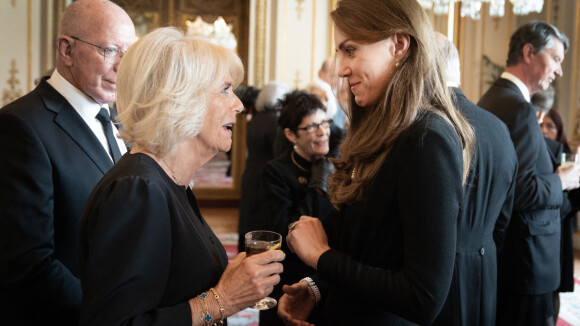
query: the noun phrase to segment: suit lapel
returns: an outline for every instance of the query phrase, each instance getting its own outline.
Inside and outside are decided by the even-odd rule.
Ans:
[[[47,108],[55,113],[54,123],[60,127],[96,165],[104,174],[113,166],[113,162],[95,135],[75,109],[51,86],[43,79],[41,83],[36,89],[43,100]]]

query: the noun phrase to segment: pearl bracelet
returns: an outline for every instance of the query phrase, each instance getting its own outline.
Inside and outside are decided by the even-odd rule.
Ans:
[[[321,301],[321,294],[317,286],[313,280],[309,277],[306,277],[302,279],[302,280],[306,281],[308,285],[313,292],[315,296],[315,302],[318,303]]]

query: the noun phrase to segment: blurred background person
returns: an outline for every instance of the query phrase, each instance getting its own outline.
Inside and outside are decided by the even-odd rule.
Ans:
[[[0,325],[78,325],[81,294],[77,256],[77,234],[80,213],[92,189],[127,149],[123,141],[117,138],[118,129],[111,121],[112,112],[107,103],[115,101],[118,65],[125,52],[135,40],[135,30],[131,19],[121,7],[108,0],[82,0],[71,3],[64,11],[56,40],[57,57],[56,69],[47,77],[43,77],[33,91],[0,110],[0,257]]]
[[[580,208],[580,190],[577,189],[569,191],[565,191],[563,197],[563,203],[560,209],[560,213],[562,220],[561,233],[560,262],[561,268],[559,288],[554,292],[552,297],[554,310],[554,323],[557,323],[560,307],[560,292],[574,292],[574,257],[573,234],[578,231],[578,226],[577,213]],[[540,122],[541,129],[542,133],[547,140],[548,148],[552,151],[556,161],[556,165],[561,164],[561,154],[566,153],[571,154],[572,152],[567,140],[563,122],[561,115],[553,107],[555,93],[552,86],[546,90],[536,93],[531,97],[531,101],[534,106],[542,111],[547,111]]]
[[[515,326],[554,325],[553,293],[560,285],[560,252],[561,226],[560,209],[563,203],[563,191],[579,188],[580,171],[577,166],[555,168],[539,126],[535,107],[530,102],[531,95],[548,88],[555,79],[563,74],[561,65],[568,47],[568,38],[552,25],[544,22],[533,21],[518,28],[511,36],[505,70],[481,98],[478,105],[494,114],[507,125],[518,157],[518,171],[513,213],[507,230],[503,247],[498,256],[498,282],[497,325]]]
[[[236,90],[236,94],[241,101],[244,107],[244,112],[247,116],[247,121],[249,122],[255,112],[255,103],[258,95],[261,90],[257,88],[252,86],[247,87],[239,86]]]
[[[555,92],[555,88],[551,85],[545,90],[539,91],[531,95],[530,101],[536,109],[538,120],[541,123],[544,117],[550,110],[554,106]]]
[[[336,100],[332,91],[330,85],[323,81],[319,80],[314,80],[307,84],[304,90],[309,93],[317,96],[322,103],[326,109],[326,114],[329,119],[333,119],[338,110]]]
[[[188,186],[197,169],[219,152],[225,152],[231,148],[232,127],[243,107],[233,90],[243,77],[242,61],[232,51],[206,42],[185,37],[181,31],[173,28],[160,28],[143,37],[129,49],[119,67],[118,90],[119,119],[123,125],[122,137],[133,146],[131,152],[123,157],[102,179],[91,194],[81,216],[79,239],[79,257],[83,295],[80,325],[212,325],[247,307],[268,294],[279,281],[284,253],[278,249],[247,257],[243,252],[228,265],[225,250],[200,213],[195,196]]]
[[[278,102],[284,95],[290,91],[289,87],[282,83],[272,81],[265,85],[258,94],[254,104],[255,109],[251,120],[247,123],[246,140],[247,153],[245,167],[242,178],[239,213],[238,236],[238,250],[241,252],[245,250],[245,234],[250,231],[255,230],[256,213],[264,202],[261,202],[258,195],[260,187],[260,181],[262,169],[267,162],[275,157],[275,144],[278,132],[277,122],[280,111],[280,106]]]
[[[330,148],[327,156],[334,158],[338,157],[340,146],[346,134],[347,131],[335,125],[333,118],[337,112],[337,102],[331,90],[329,85],[322,81],[313,81],[306,86],[305,91],[308,93],[316,95],[322,103],[325,108],[328,119],[332,121],[330,128],[329,144]],[[275,157],[289,153],[293,150],[293,144],[288,139],[284,133],[283,129],[278,128],[275,144],[275,148],[274,153]]]
[[[328,156],[335,158],[339,156],[339,147],[347,132],[342,128],[334,124],[334,119],[339,115],[344,115],[341,108],[338,107],[338,103],[329,84],[319,80],[315,80],[306,85],[305,91],[311,94],[317,95],[326,109],[327,118],[333,121],[330,127],[330,148]],[[341,110],[341,114],[337,112]],[[337,117],[340,119],[344,120],[343,118]]]
[[[573,153],[569,145],[564,129],[563,121],[561,115],[554,109],[550,109],[543,119],[540,124],[542,133],[545,137],[553,140],[561,144],[562,144],[564,153]]]
[[[495,239],[500,247],[502,237],[508,225],[512,212],[517,171],[517,157],[512,143],[504,140],[510,136],[507,127],[495,116],[479,107],[467,99],[459,87],[460,83],[460,60],[458,50],[445,35],[435,32],[438,46],[446,67],[446,80],[452,94],[452,99],[455,106],[472,126],[476,135],[475,155],[472,163],[472,167],[466,182],[457,225],[457,241],[455,267],[450,291],[442,311],[433,325],[449,326],[454,325],[486,325],[490,326],[495,325],[497,290],[497,249]]]
[[[337,110],[332,116],[333,121],[335,122],[332,124],[342,129],[348,129],[348,119],[344,111],[340,105],[337,98],[338,94],[338,76],[336,76],[335,61],[335,57],[329,57],[324,60],[318,72],[319,80],[329,85],[333,93],[332,99],[335,103]]]
[[[329,182],[329,193],[332,204],[339,210],[329,218],[328,237],[319,219],[303,216],[293,226],[286,239],[289,247],[307,265],[318,271],[313,277],[283,288],[285,294],[280,300],[278,313],[287,323],[298,325],[320,299],[324,300],[324,322],[329,325],[411,325],[432,323],[441,310],[450,289],[454,266],[456,242],[457,218],[474,148],[474,136],[469,124],[454,108],[444,81],[441,61],[430,22],[419,2],[404,0],[382,1],[360,0],[342,0],[331,14],[335,27],[336,71],[349,93],[347,114],[351,123]]]
[[[295,90],[285,96],[280,102],[281,110],[278,125],[283,131],[286,137],[293,145],[292,151],[284,153],[267,163],[263,170],[261,179],[260,208],[254,213],[258,219],[257,228],[278,232],[285,238],[288,232],[288,226],[299,219],[303,215],[314,216],[325,222],[332,209],[328,196],[328,178],[332,172],[333,166],[328,157],[331,120],[326,116],[325,108],[317,96],[303,91]],[[290,253],[284,240],[281,249],[287,254],[284,263],[284,271],[281,275],[281,282],[275,287],[271,297],[278,299],[282,296],[282,284],[292,284],[313,273],[313,269],[306,265],[294,254]],[[260,312],[260,325],[279,325],[283,322],[276,314],[276,308]]]

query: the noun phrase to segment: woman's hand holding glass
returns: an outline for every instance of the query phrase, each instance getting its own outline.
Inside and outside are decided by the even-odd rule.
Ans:
[[[283,271],[283,266],[280,262],[284,260],[285,254],[280,250],[271,250],[247,257],[245,252],[239,254],[234,260],[229,263],[214,289],[219,293],[225,309],[225,315],[229,316],[251,306],[256,302],[270,294],[274,286],[280,282],[280,275]]]
[[[561,162],[560,166],[556,170],[556,172],[560,178],[562,183],[562,187],[564,191],[569,190],[575,189],[580,187],[580,165],[577,154],[561,153]]]

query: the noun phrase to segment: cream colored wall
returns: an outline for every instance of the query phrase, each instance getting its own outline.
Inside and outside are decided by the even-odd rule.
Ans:
[[[263,56],[259,51],[259,47],[250,46],[250,61],[248,65],[248,80],[250,85],[261,85],[269,81],[277,81],[282,82],[293,88],[303,88],[309,82],[317,77],[318,69],[330,51],[329,47],[330,43],[329,14],[332,2],[327,0],[251,0],[251,17],[260,17],[260,10],[266,11],[266,18],[263,20],[266,26],[259,24],[251,27],[250,40],[259,40],[261,34],[265,35]],[[263,65],[264,73],[262,78],[258,72]],[[266,30],[260,32],[261,27]]]
[[[0,2],[1,17],[0,22],[0,87],[2,94],[1,104],[2,106],[25,94],[35,87],[34,82],[48,69],[54,65],[53,43],[48,41],[52,38],[54,24],[53,19],[53,0],[5,0]]]

